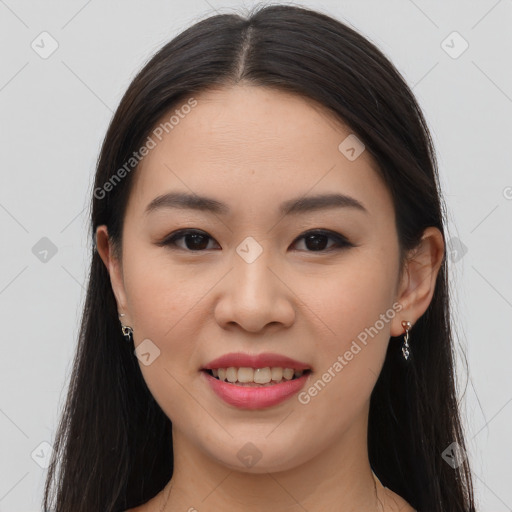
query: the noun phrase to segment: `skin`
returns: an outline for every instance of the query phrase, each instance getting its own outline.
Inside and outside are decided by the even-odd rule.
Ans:
[[[337,148],[351,131],[316,104],[297,95],[241,84],[195,95],[198,105],[146,156],[135,173],[124,224],[121,261],[114,256],[106,225],[97,228],[98,251],[107,268],[124,325],[133,326],[135,347],[148,337],[161,353],[148,367],[139,361],[142,374],[157,402],[172,421],[175,469],[172,479],[156,497],[130,512],[156,512],[163,509],[171,483],[173,487],[165,511],[214,511],[225,510],[302,512],[374,510],[413,510],[401,497],[375,483],[367,456],[367,427],[370,396],[384,361],[390,336],[403,335],[402,319],[414,324],[430,304],[444,251],[442,235],[436,228],[428,228],[402,273],[399,266],[399,249],[392,199],[368,150],[351,162]],[[307,405],[299,403],[296,396],[270,408],[248,411],[230,406],[216,396],[204,382],[199,368],[222,354],[238,351],[251,353],[276,352],[308,363],[313,369],[309,383],[315,382],[350,346],[360,333],[396,304],[402,308]],[[227,216],[182,209],[162,209],[145,216],[144,209],[158,195],[172,191],[190,192],[215,198],[227,204],[233,212]],[[284,216],[277,213],[278,204],[288,199],[335,191],[360,200],[368,212],[346,207]],[[173,231],[191,227],[208,235],[199,251],[190,237],[180,238],[175,248],[156,245]],[[330,230],[345,236],[353,246],[337,248],[336,240],[319,236],[320,250],[300,236],[312,229]],[[254,238],[264,250],[256,260],[248,264],[235,250],[248,235]],[[236,455],[247,442],[254,443],[262,457],[253,467],[246,467]]]

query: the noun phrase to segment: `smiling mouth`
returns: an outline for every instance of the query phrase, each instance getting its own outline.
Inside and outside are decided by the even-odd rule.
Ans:
[[[301,370],[295,370],[291,368],[272,368],[268,367],[264,368],[256,368],[240,367],[242,368],[228,367],[230,368],[208,369],[203,370],[214,378],[221,381],[238,386],[253,387],[262,387],[271,386],[298,379],[302,376],[310,373],[311,369]]]

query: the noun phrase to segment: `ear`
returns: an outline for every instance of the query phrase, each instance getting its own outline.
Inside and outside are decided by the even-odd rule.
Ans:
[[[96,244],[98,252],[108,271],[110,276],[111,285],[115,296],[119,313],[125,313],[127,317],[123,317],[123,324],[127,324],[129,321],[128,316],[127,303],[121,262],[115,257],[112,244],[108,234],[107,225],[102,225],[97,227],[96,234]]]
[[[402,321],[410,321],[413,326],[416,322],[426,311],[434,294],[437,277],[443,260],[445,249],[443,237],[439,229],[434,227],[426,228],[418,245],[410,251],[406,259],[404,270],[402,274],[398,290],[397,300],[403,307],[399,314],[394,317],[391,327],[391,336],[401,336],[405,331],[401,324]]]

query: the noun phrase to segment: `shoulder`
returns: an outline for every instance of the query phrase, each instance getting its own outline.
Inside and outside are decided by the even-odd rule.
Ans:
[[[153,498],[143,504],[133,508],[127,509],[123,512],[154,512],[158,510],[155,498]]]
[[[159,493],[150,499],[146,502],[140,505],[133,508],[127,509],[123,512],[159,512],[159,508],[160,508],[159,504],[161,499],[162,491],[159,492]]]
[[[384,487],[384,490],[386,498],[386,504],[390,503],[389,504],[389,510],[395,512],[417,512],[407,501],[387,487]]]

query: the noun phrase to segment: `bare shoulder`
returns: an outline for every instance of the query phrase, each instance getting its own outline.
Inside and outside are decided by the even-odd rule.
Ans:
[[[388,488],[384,488],[385,493],[386,497],[386,504],[389,504],[389,510],[395,512],[417,512],[407,501],[397,494]]]
[[[157,512],[159,507],[157,507],[158,502],[157,499],[157,495],[145,503],[136,507],[128,509],[123,512]]]
[[[144,504],[134,508],[128,509],[125,511],[123,512],[150,512],[151,509],[148,507],[148,503],[146,503]]]
[[[125,510],[124,512],[159,512],[161,508],[162,499],[162,495],[163,491],[160,491],[158,494],[151,498],[146,502],[136,507]]]

